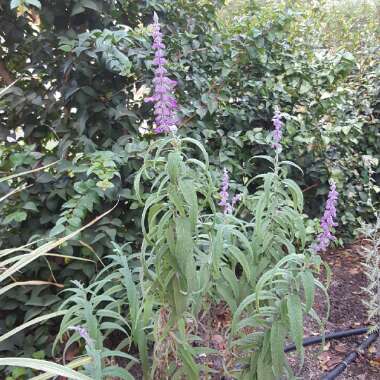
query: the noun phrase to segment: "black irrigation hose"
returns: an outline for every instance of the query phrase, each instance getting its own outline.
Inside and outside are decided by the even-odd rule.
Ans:
[[[346,369],[349,364],[355,359],[360,351],[365,349],[369,347],[371,343],[375,341],[379,334],[380,333],[374,333],[369,336],[358,348],[356,351],[352,352],[344,358],[344,360],[325,376],[320,380],[332,380]],[[366,334],[368,332],[368,328],[363,327],[361,328],[352,329],[329,333],[323,336],[308,337],[303,340],[303,346],[306,347],[314,344],[321,343],[323,340],[328,341],[330,340],[353,336]],[[284,352],[287,353],[296,350],[296,344],[291,344],[284,347]]]
[[[329,340],[358,335],[362,335],[368,332],[368,328],[355,328],[357,329],[353,329],[335,332],[327,334],[323,337],[324,336],[318,336],[305,338],[303,341],[303,345],[304,347],[315,344],[320,343],[324,340],[327,341]],[[284,353],[290,352],[296,350],[296,345],[294,344],[290,344],[284,348]]]
[[[378,338],[379,334],[380,333],[376,332],[368,336],[366,340],[354,351],[353,351],[347,355],[345,357],[342,362],[335,367],[323,377],[322,378],[321,380],[333,380],[345,370],[356,358],[359,354],[365,350]]]

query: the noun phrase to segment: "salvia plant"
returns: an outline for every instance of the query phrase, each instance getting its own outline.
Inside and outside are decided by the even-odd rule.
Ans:
[[[65,290],[71,294],[59,309],[65,312],[53,348],[54,350],[59,340],[65,340],[65,346],[62,356],[64,360],[67,352],[73,344],[79,345],[83,342],[86,353],[90,360],[85,372],[91,379],[100,380],[112,375],[124,379],[133,379],[132,375],[127,370],[139,361],[122,350],[126,347],[130,347],[132,341],[131,336],[130,319],[125,314],[125,305],[129,299],[125,296],[125,287],[132,291],[129,281],[128,262],[125,256],[121,256],[122,248],[115,245],[115,255],[109,257],[110,264],[101,271],[97,279],[87,287],[73,280],[75,287]],[[109,349],[105,340],[110,339],[110,334],[116,332],[120,335],[119,342],[116,349]],[[116,358],[126,360],[125,368],[116,365],[111,361]]]
[[[365,245],[363,246],[365,261],[363,264],[368,283],[368,285],[363,289],[369,298],[363,301],[368,311],[368,319],[372,326],[370,332],[380,331],[380,213],[377,213],[377,218],[375,223],[371,225],[366,225],[362,227],[362,232],[365,238]],[[380,343],[377,344],[377,355],[380,355]]]
[[[362,289],[367,294],[368,298],[363,301],[363,303],[367,309],[368,316],[368,320],[372,325],[369,332],[380,332],[380,212],[375,212],[376,221],[372,224],[364,224],[362,227],[361,232],[364,237],[364,244],[362,248],[364,253],[365,262],[363,264],[365,274],[367,278],[367,286]],[[374,190],[375,183],[374,174],[374,167],[376,163],[368,159],[367,158],[365,163],[369,174],[368,179],[369,197],[368,202],[369,206],[374,209],[371,195]],[[380,344],[378,341],[377,346],[377,356],[380,357]]]
[[[138,198],[142,201],[139,189],[142,176],[152,181],[151,194],[145,201],[142,223],[144,238],[141,255],[143,275],[143,296],[152,296],[156,303],[153,332],[154,336],[154,362],[152,376],[161,377],[185,374],[186,378],[197,379],[204,369],[195,361],[196,353],[205,349],[191,344],[194,339],[192,327],[205,298],[210,296],[227,303],[233,313],[230,335],[231,350],[237,350],[245,364],[239,363],[229,371],[239,377],[253,379],[269,379],[292,373],[282,352],[286,337],[292,337],[302,358],[303,316],[307,312],[320,321],[312,307],[316,288],[320,288],[327,296],[325,288],[314,276],[320,269],[321,261],[312,248],[306,246],[302,193],[296,183],[287,177],[288,166],[298,166],[288,161],[280,161],[282,128],[281,112],[276,111],[274,118],[274,157],[256,157],[270,161],[274,171],[255,177],[253,181],[263,181],[256,193],[230,196],[228,171],[224,170],[217,211],[213,198],[213,187],[206,151],[198,141],[176,136],[177,127],[169,129],[174,134],[152,143],[143,166],[136,177],[135,188]],[[238,200],[251,217],[239,217],[234,210]],[[188,152],[192,145],[201,151],[203,160],[193,159],[195,155]],[[160,110],[162,96],[152,99]],[[161,34],[159,42],[155,36],[155,46],[163,49]],[[162,120],[161,112],[156,112],[156,125]],[[154,33],[157,37],[158,21],[156,17]],[[329,202],[335,205],[336,197],[334,193]],[[161,92],[170,91],[173,87],[168,85]]]
[[[184,378],[194,380],[207,376],[211,370],[199,360],[199,356],[217,352],[202,346],[202,340],[197,334],[198,316],[212,305],[223,303],[231,310],[232,319],[227,332],[229,349],[234,359],[224,364],[225,373],[234,379],[268,380],[294,376],[282,349],[288,340],[294,341],[303,364],[303,320],[306,313],[323,325],[324,317],[319,317],[313,309],[315,295],[318,290],[325,294],[328,314],[328,299],[326,289],[317,276],[323,264],[318,252],[326,249],[333,237],[338,193],[333,182],[321,223],[322,232],[312,244],[307,237],[302,192],[296,182],[288,177],[292,170],[301,170],[296,164],[281,159],[284,115],[277,109],[273,118],[273,155],[253,157],[252,160],[266,160],[271,168],[268,173],[259,174],[243,186],[233,183],[226,168],[220,175],[220,186],[215,177],[217,170],[211,166],[205,149],[200,141],[187,137],[176,114],[177,104],[173,93],[175,84],[169,77],[162,33],[157,15],[155,15],[153,29],[154,66],[153,93],[146,101],[154,103],[155,124],[152,129],[157,135],[150,143],[140,170],[135,175],[134,196],[143,206],[141,225],[143,240],[139,251],[134,253],[132,247],[114,245],[114,253],[106,259],[107,264],[89,286],[74,281],[74,287],[64,291],[70,295],[58,310],[63,317],[54,347],[56,353],[59,343],[63,344],[62,359],[74,344],[82,349],[85,355],[80,364],[74,362],[74,366],[84,365],[84,369],[76,378],[101,380],[111,377],[130,379],[136,365],[142,370],[144,379]],[[66,368],[73,368],[73,363],[67,363]],[[112,179],[112,172],[105,180]]]

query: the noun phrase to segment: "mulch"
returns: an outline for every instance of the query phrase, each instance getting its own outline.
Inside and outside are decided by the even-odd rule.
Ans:
[[[362,288],[366,286],[367,282],[362,265],[363,257],[361,256],[362,248],[361,241],[347,247],[328,252],[322,255],[332,271],[332,279],[329,289],[331,308],[329,318],[325,328],[328,333],[352,328],[365,327],[367,323],[366,309],[363,304],[366,295]],[[297,374],[299,378],[306,380],[319,379],[343,360],[346,355],[357,348],[365,339],[364,335],[330,341],[326,343],[324,347],[320,345],[311,346],[305,349],[305,360],[303,368]],[[380,380],[380,362],[375,359],[375,349],[373,345],[368,351],[358,357],[337,379],[342,380]],[[305,320],[305,336],[319,335],[318,328],[312,320]],[[326,310],[322,295],[317,295],[315,309],[320,314]],[[298,359],[295,354],[290,354],[290,359],[293,368],[297,368]]]
[[[331,307],[328,321],[325,326],[325,333],[367,326],[367,314],[363,301],[366,295],[362,288],[367,286],[367,280],[363,271],[362,242],[358,242],[340,249],[332,250],[322,255],[323,260],[328,264],[332,272],[332,280],[328,290]],[[195,333],[202,338],[199,346],[207,346],[217,350],[217,354],[199,355],[197,362],[212,368],[215,373],[202,375],[201,379],[226,380],[232,379],[225,375],[224,368],[234,368],[236,358],[227,346],[228,332],[232,316],[227,306],[222,303],[214,306],[204,314],[200,316]],[[321,378],[343,360],[346,355],[353,351],[362,343],[366,336],[362,335],[329,341],[323,346],[319,344],[306,347],[304,365],[299,370],[299,358],[295,352],[286,354],[298,380],[316,380]],[[337,379],[342,380],[380,380],[380,361],[376,360],[374,344],[369,350],[359,356]],[[320,335],[320,330],[317,324],[309,318],[305,318],[304,325],[304,337]],[[326,303],[322,294],[317,293],[314,307],[318,315],[326,315]],[[324,281],[325,274],[321,272],[321,281]],[[141,378],[137,373],[135,378]]]
[[[329,266],[332,272],[332,279],[328,290],[331,307],[328,321],[325,326],[325,333],[367,326],[367,315],[363,301],[366,295],[362,288],[366,287],[367,279],[363,272],[362,241],[340,249],[332,250],[323,254],[322,258]],[[307,380],[321,379],[325,374],[341,362],[345,356],[356,349],[365,339],[366,335],[363,335],[328,341],[323,347],[319,344],[305,348],[305,356],[304,365],[299,370],[300,360],[295,352],[286,354],[298,379]],[[218,350],[218,355],[206,355],[201,362],[213,368],[218,373],[206,378],[216,380],[225,380],[230,378],[223,374],[223,367],[231,365],[232,356],[227,347],[226,327],[230,324],[231,316],[225,305],[219,305],[208,313],[208,325],[204,332],[200,334],[205,345]],[[380,361],[375,360],[375,349],[374,345],[357,359],[336,379],[341,380],[380,380]],[[304,337],[315,336],[321,333],[318,325],[310,318],[305,318],[304,325]],[[317,292],[316,296],[315,309],[318,315],[326,315],[326,303],[322,294]],[[322,271],[320,280],[324,281],[325,275]],[[210,325],[210,314],[213,318]],[[201,318],[200,325],[204,324]]]

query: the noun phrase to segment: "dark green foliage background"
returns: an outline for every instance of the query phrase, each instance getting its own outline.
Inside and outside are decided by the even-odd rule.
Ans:
[[[0,0],[0,55],[1,61],[17,83],[0,98],[1,113],[0,128],[1,140],[5,141],[11,130],[21,125],[25,132],[25,144],[0,143],[0,170],[4,175],[28,170],[59,160],[52,170],[26,176],[29,187],[1,203],[0,248],[19,246],[32,240],[60,235],[76,229],[119,202],[115,210],[99,223],[82,233],[78,239],[59,249],[60,253],[93,259],[110,253],[111,241],[130,242],[129,251],[138,251],[141,239],[139,222],[141,210],[133,192],[134,175],[141,165],[144,152],[153,136],[139,134],[139,125],[146,119],[150,125],[153,118],[151,105],[144,103],[136,91],[152,82],[151,38],[146,26],[151,23],[153,12],[157,12],[161,21],[170,58],[169,72],[178,82],[177,90],[182,120],[181,132],[204,142],[218,178],[223,167],[227,167],[235,181],[243,186],[247,180],[264,170],[249,159],[254,155],[270,153],[271,118],[277,104],[287,116],[283,142],[285,157],[303,167],[304,176],[297,179],[305,191],[307,210],[311,216],[319,216],[322,211],[330,177],[336,178],[340,195],[339,233],[343,237],[352,237],[361,220],[372,220],[373,210],[368,203],[368,172],[363,161],[364,154],[380,160],[379,103],[379,67],[375,48],[364,35],[354,47],[325,50],[318,45],[329,41],[311,33],[308,21],[317,15],[315,8],[300,14],[300,3],[295,2],[293,10],[283,7],[262,8],[257,4],[247,4],[246,15],[237,23],[225,18],[219,12],[225,1],[158,0],[146,1],[55,0],[41,1],[41,10],[29,9],[41,17],[40,32],[31,27],[28,14],[18,17],[7,0]],[[55,289],[39,287],[35,289],[18,288],[1,298],[0,329],[8,329],[56,306],[60,299]],[[94,276],[100,264],[58,259],[49,260],[50,269],[44,260],[36,261],[20,278],[51,280],[53,272],[57,281],[68,285],[72,279],[87,282]],[[26,338],[22,335],[0,348],[7,355],[12,351],[29,353],[35,347],[46,347],[55,326],[45,325]],[[18,184],[14,182],[0,187],[3,195]],[[372,194],[375,205],[379,200],[377,189]]]

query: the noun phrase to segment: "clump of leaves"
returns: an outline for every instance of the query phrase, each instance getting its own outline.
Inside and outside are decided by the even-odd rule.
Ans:
[[[213,254],[220,258],[217,266],[220,270],[219,278],[216,282],[215,290],[229,305],[233,313],[230,337],[231,349],[237,350],[242,360],[238,367],[245,368],[240,375],[245,379],[275,379],[284,375],[291,376],[292,372],[287,363],[283,350],[287,337],[293,338],[303,363],[303,316],[308,313],[322,325],[322,321],[313,310],[315,291],[320,288],[328,301],[327,289],[316,277],[322,263],[321,259],[310,246],[306,247],[306,229],[303,214],[303,198],[301,190],[295,182],[287,177],[288,165],[298,167],[291,162],[279,160],[279,152],[278,148],[274,158],[268,156],[260,157],[273,164],[273,171],[257,176],[263,182],[253,194],[246,194],[243,198],[243,203],[252,219],[241,219],[237,216],[224,215],[223,223],[216,224],[216,233],[213,239]]]
[[[380,331],[380,213],[377,213],[376,223],[372,225],[366,225],[362,227],[362,232],[365,238],[364,242],[367,244],[363,246],[365,261],[363,264],[365,270],[364,272],[367,277],[368,285],[363,289],[368,296],[368,300],[364,300],[363,302],[367,309],[368,313],[368,320],[372,323],[372,327],[370,328],[370,332]],[[377,352],[378,357],[380,354],[380,343],[378,343]]]
[[[87,287],[76,281],[72,281],[75,287],[65,290],[72,295],[61,305],[60,311],[64,313],[59,332],[54,343],[55,348],[59,341],[71,334],[69,338],[65,340],[65,347],[63,351],[63,359],[65,359],[66,353],[73,344],[78,345],[80,340],[84,340],[86,353],[91,360],[85,372],[94,380],[101,380],[111,376],[115,376],[125,379],[134,379],[128,370],[139,361],[122,350],[131,346],[132,342],[131,334],[137,340],[140,351],[142,364],[146,365],[143,350],[147,348],[140,345],[141,340],[138,334],[144,334],[141,323],[137,326],[138,299],[134,290],[134,284],[128,263],[134,257],[126,258],[121,247],[115,245],[115,255],[108,257],[110,264],[103,269],[93,283]],[[119,338],[115,349],[107,348],[106,340],[110,338],[110,334],[118,332],[124,339]],[[115,358],[120,358],[129,361],[125,368],[115,364]],[[137,331],[136,327],[141,327],[141,331]],[[125,313],[128,317],[124,317]]]
[[[174,137],[161,138],[151,145],[142,167],[136,176],[135,187],[137,196],[142,202],[142,195],[140,189],[140,182],[143,176],[152,180],[151,194],[144,200],[144,208],[142,216],[142,224],[144,236],[141,253],[141,263],[143,271],[144,289],[144,297],[151,297],[158,308],[154,319],[155,357],[153,372],[162,376],[168,371],[183,371],[189,379],[199,378],[199,369],[193,358],[195,351],[187,341],[185,332],[187,316],[196,320],[196,315],[191,312],[195,310],[195,303],[204,291],[209,280],[209,268],[199,248],[201,240],[198,233],[199,219],[203,208],[207,207],[215,209],[211,196],[213,187],[208,167],[208,157],[202,145],[194,139]],[[172,368],[166,365],[169,360],[178,356],[182,359],[183,368]],[[190,149],[200,149],[203,161],[191,158],[192,153]],[[171,360],[172,365],[176,360]]]

